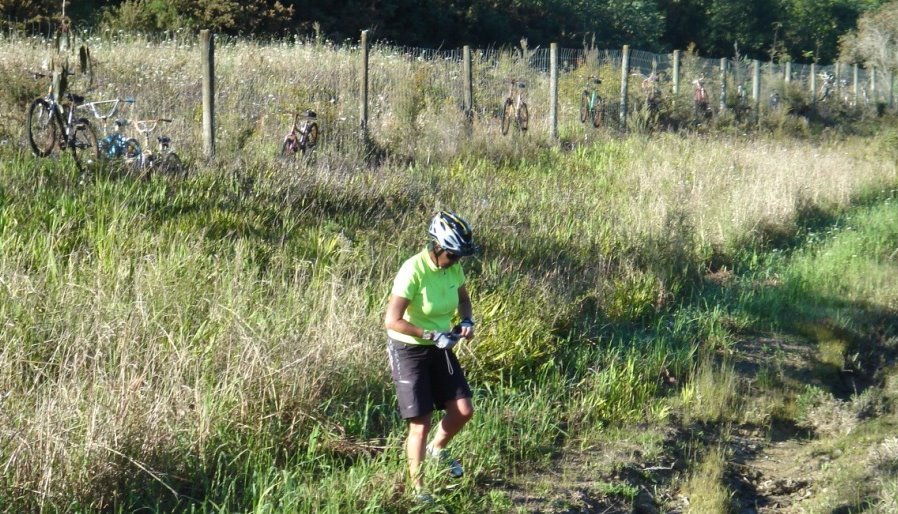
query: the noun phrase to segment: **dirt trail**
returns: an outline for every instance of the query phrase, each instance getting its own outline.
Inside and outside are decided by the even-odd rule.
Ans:
[[[730,512],[737,514],[789,514],[809,511],[807,502],[826,491],[832,474],[840,472],[832,454],[819,450],[852,428],[836,427],[830,433],[796,425],[792,420],[775,420],[764,426],[721,424],[679,426],[675,420],[662,427],[634,427],[627,431],[647,439],[650,432],[659,443],[655,449],[626,437],[611,440],[600,449],[584,451],[567,450],[553,461],[551,469],[513,478],[502,486],[512,501],[514,512],[565,514],[580,513],[637,513],[644,514],[697,512],[680,490],[683,480],[696,467],[696,456],[714,448],[722,448],[726,460],[723,485],[730,494]],[[763,370],[774,370],[795,384],[815,384],[814,366],[818,364],[814,342],[768,336],[750,338],[735,346],[728,358],[740,378],[740,394],[757,394],[755,383]],[[858,382],[873,383],[864,377],[852,376],[848,385],[858,392]],[[853,502],[824,512],[855,512]],[[850,405],[847,401],[834,400],[833,420],[840,418],[839,405]],[[838,384],[832,388],[837,391],[847,384]]]

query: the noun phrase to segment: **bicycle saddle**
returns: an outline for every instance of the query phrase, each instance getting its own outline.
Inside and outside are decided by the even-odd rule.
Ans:
[[[317,117],[317,115],[314,111],[308,110],[303,113],[306,117],[311,118],[313,119]]]
[[[167,136],[158,136],[157,138],[158,142],[162,145],[166,145],[170,143],[171,142],[171,138]]]

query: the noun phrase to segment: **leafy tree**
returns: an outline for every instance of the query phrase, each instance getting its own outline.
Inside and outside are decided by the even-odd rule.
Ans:
[[[263,0],[237,1],[231,0],[126,0],[104,12],[103,22],[106,27],[118,29],[148,31],[168,30],[185,27],[196,28],[205,28],[228,33],[270,33],[279,31],[290,26],[293,14],[292,7],[285,6],[278,1],[270,2]]]
[[[598,32],[603,36],[601,40],[608,41],[614,46],[620,46],[624,44],[647,50],[658,49],[664,26],[664,17],[658,6],[657,2],[650,0],[609,0],[600,15],[595,21],[597,28],[605,28],[604,33]]]
[[[861,15],[856,30],[851,32],[841,39],[841,56],[843,60],[850,62],[863,62],[885,70],[898,70],[898,0],[893,0]]]
[[[617,47],[623,44],[646,50],[686,49],[692,42],[703,55],[730,56],[735,42],[748,57],[767,58],[773,53],[797,59],[812,58],[828,63],[838,55],[838,38],[852,28],[860,15],[883,4],[884,0],[426,0],[81,0],[70,5],[72,17],[90,18],[90,13],[103,12],[98,20],[108,28],[145,31],[209,28],[220,32],[265,35],[287,31],[321,35],[335,40],[356,39],[362,29],[371,29],[373,38],[400,44],[435,47],[463,45],[515,45],[524,37],[534,46],[556,42],[569,46],[579,46],[585,41],[595,41],[598,46]],[[0,0],[0,16],[22,20],[45,20],[57,15],[62,0]]]
[[[746,54],[753,57],[766,57],[776,36],[782,17],[781,0],[759,0],[748,2],[741,0],[660,0],[660,7],[665,16],[665,30],[661,40],[667,48],[686,48],[693,44],[700,53],[707,55],[725,56],[733,53],[734,42]]]
[[[810,58],[823,62],[831,62],[838,57],[838,38],[851,30],[855,25],[861,12],[867,8],[867,3],[856,0],[788,0],[784,3],[787,23],[784,33],[784,42],[790,54],[796,58]]]
[[[711,0],[707,6],[707,18],[703,33],[706,39],[707,53],[720,56],[731,55],[734,43],[738,43],[739,47],[747,53],[758,57],[768,52],[778,37],[777,31],[783,17],[778,0],[757,0],[749,2],[741,0]]]
[[[48,19],[55,11],[60,9],[62,5],[60,1],[46,0],[0,0],[0,16],[7,19],[23,22],[29,22],[40,21]]]
[[[164,0],[127,0],[115,7],[104,11],[102,18],[102,23],[105,27],[118,30],[152,32],[166,30],[172,30],[189,26],[189,22],[179,11],[177,6]]]
[[[746,55],[755,58],[771,58],[814,59],[830,63],[838,54],[838,38],[854,26],[860,14],[880,4],[882,0],[761,0],[748,2],[739,0],[659,0],[659,6],[665,17],[665,30],[661,40],[666,48],[686,48],[692,42],[705,55],[729,55],[735,42]]]

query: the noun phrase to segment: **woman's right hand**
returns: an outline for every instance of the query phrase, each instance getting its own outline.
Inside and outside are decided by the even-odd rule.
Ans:
[[[450,349],[459,342],[461,336],[457,334],[451,333],[439,333],[435,335],[434,340],[436,346],[441,349]]]

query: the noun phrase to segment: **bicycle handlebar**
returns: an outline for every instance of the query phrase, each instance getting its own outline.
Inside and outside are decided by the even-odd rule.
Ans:
[[[163,118],[156,118],[158,119],[138,120],[133,122],[138,132],[143,133],[147,133],[151,132],[156,129],[157,124],[160,122],[170,123],[173,119]]]
[[[132,98],[121,99],[117,98],[116,99],[99,101],[84,103],[78,106],[78,108],[90,110],[95,118],[105,121],[108,119],[113,117],[117,111],[120,102],[124,102],[133,105],[136,101]],[[106,112],[101,114],[101,109],[108,104],[112,104]]]

